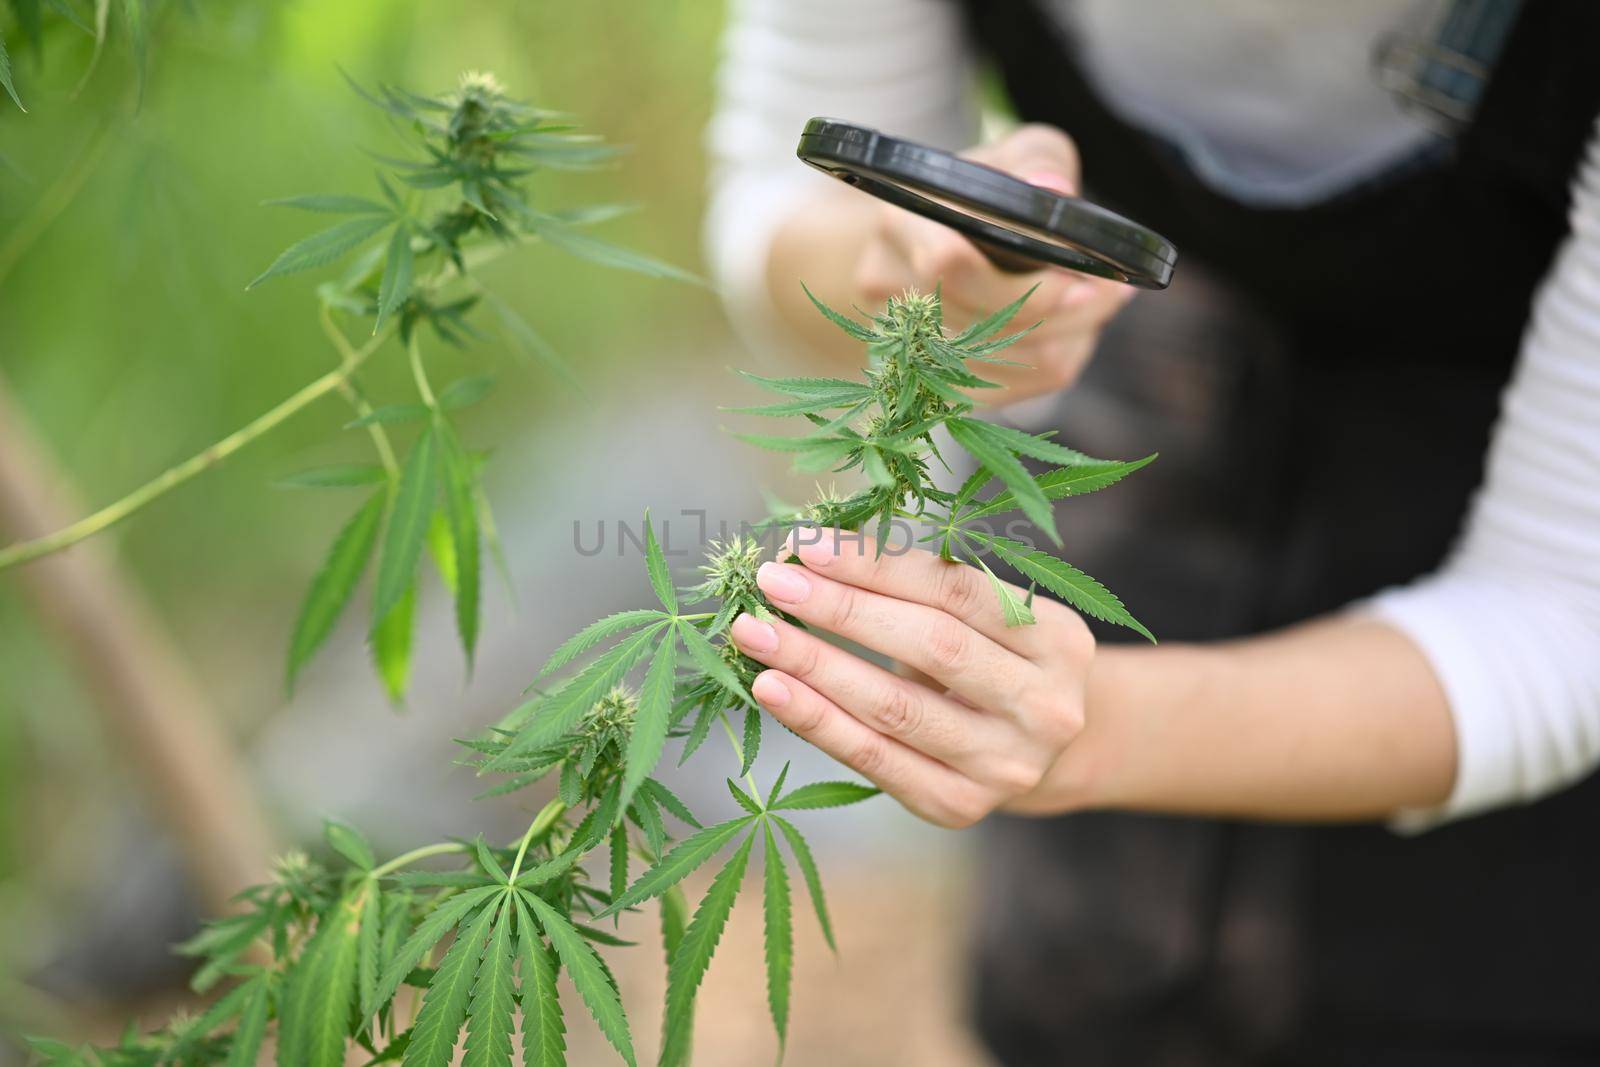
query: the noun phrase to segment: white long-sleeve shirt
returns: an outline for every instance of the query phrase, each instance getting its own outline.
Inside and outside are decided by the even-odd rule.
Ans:
[[[1402,813],[1396,824],[1408,829],[1536,798],[1586,776],[1600,764],[1600,127],[1574,181],[1570,231],[1537,294],[1487,458],[1486,474],[1452,555],[1436,573],[1356,606],[1395,625],[1424,652],[1448,697],[1457,737],[1458,767],[1452,795],[1438,811]],[[1427,134],[1384,103],[1367,67],[1373,35],[1426,19],[1427,0],[1350,0],[1342,5],[1276,0],[1232,0],[1208,6],[1200,23],[1190,0],[1073,0],[1057,7],[1083,40],[1086,70],[1108,99],[1131,102],[1124,118],[1156,127],[1206,161],[1201,174],[1248,196],[1284,203],[1399,157]],[[830,181],[799,164],[792,155],[798,130],[811,115],[836,115],[935,145],[958,149],[976,140],[977,114],[966,48],[955,5],[934,0],[738,0],[725,43],[719,105],[708,136],[716,167],[706,233],[710,257],[735,317],[758,328],[771,319],[764,286],[766,254],[778,226]],[[1196,64],[1194,57],[1223,55],[1230,39],[1254,59]],[[1139,61],[1167,53],[1174,36],[1183,39],[1183,66]],[[1192,35],[1204,32],[1213,45],[1196,48]],[[1305,138],[1306,129],[1336,131],[1325,138]]]

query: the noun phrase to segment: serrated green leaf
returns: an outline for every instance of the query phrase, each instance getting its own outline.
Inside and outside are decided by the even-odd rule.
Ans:
[[[664,893],[704,863],[753,821],[753,817],[745,816],[712,826],[684,839],[641,876],[629,890],[614,900],[598,917],[605,917]]]
[[[596,621],[562,644],[550,657],[536,675],[536,680],[558,670],[604,639],[648,622],[666,618],[658,609],[635,609],[616,613]]]
[[[577,990],[603,1033],[631,1067],[636,1064],[626,1018],[616,990],[609,980],[597,955],[566,919],[536,894],[524,891],[519,896],[533,912]]]
[[[1011,321],[1037,289],[1037,284],[1028,289],[1021,297],[990,315],[973,323],[951,340],[951,345],[960,346],[975,344],[984,340],[1002,329]]]
[[[397,311],[410,294],[414,267],[414,257],[411,245],[410,226],[403,221],[397,225],[389,243],[384,271],[381,280],[373,332],[377,332],[384,320]]]
[[[1030,434],[1018,429],[982,420],[964,419],[971,427],[1000,445],[1015,453],[1066,467],[1088,466],[1098,468],[1107,463],[1053,442],[1045,435]]]
[[[379,561],[377,584],[374,596],[374,620],[382,620],[414,581],[418,562],[436,496],[436,435],[431,425],[419,437],[405,463],[390,511]]]
[[[371,635],[371,644],[374,663],[390,699],[396,703],[403,701],[408,688],[411,668],[416,596],[416,587],[413,583],[408,586],[397,604],[376,626]]]
[[[878,795],[881,791],[876,788],[848,781],[826,781],[801,786],[769,805],[770,810],[792,810],[840,807],[855,804]]]
[[[812,304],[827,318],[851,337],[864,342],[872,342],[879,339],[879,335],[873,330],[845,316],[827,305],[814,295],[802,281],[801,287]]]
[[[330,848],[362,871],[369,871],[377,864],[370,845],[360,831],[346,823],[332,819],[324,819],[324,837]]]
[[[694,999],[726,924],[741,884],[754,839],[753,833],[747,837],[728,862],[714,878],[687,928],[669,967],[663,1045],[670,1046],[683,1038],[678,1034],[692,1027]]]
[[[360,894],[347,896],[324,916],[313,938],[289,978],[280,1031],[278,1062],[284,1067],[342,1067],[347,1027],[355,997]]]
[[[632,634],[596,658],[559,688],[533,702],[531,710],[535,717],[521,728],[503,752],[485,765],[484,770],[503,770],[510,760],[538,748],[567,733],[591,707],[652,649],[652,643],[669,624],[671,620],[662,620]]]
[[[520,894],[516,899],[519,924],[521,973],[520,984],[522,1016],[523,1067],[565,1067],[564,1021],[556,985],[556,964],[542,942]]]
[[[751,815],[759,815],[762,811],[761,805],[730,778],[726,778],[725,783],[730,794],[737,804]]]
[[[648,778],[641,787],[641,791],[648,794],[663,807],[681,821],[697,829],[702,826],[681,799],[657,779]]]
[[[499,886],[485,886],[447,898],[425,917],[386,965],[378,986],[376,1001],[380,1005],[392,998],[407,975],[419,965],[439,941],[477,907],[504,889]]]
[[[1008,538],[964,530],[964,536],[992,549],[998,557],[1031,581],[1060,598],[1076,609],[1101,620],[1128,627],[1155,643],[1154,635],[1134,618],[1117,597],[1092,577],[1049,554]]]
[[[638,708],[629,738],[623,772],[620,806],[625,811],[640,785],[653,770],[660,757],[669,727],[676,673],[677,642],[669,635],[660,645],[652,659],[640,690]]]
[[[336,538],[328,555],[314,578],[303,602],[290,643],[286,673],[286,687],[291,689],[298,674],[331,632],[350,599],[370,559],[384,511],[386,493],[378,492],[347,523]]]
[[[770,820],[779,827],[794,854],[808,888],[818,922],[829,948],[836,952],[837,948],[826,903],[823,884],[814,858],[804,838],[792,824],[779,816],[769,816]]]
[[[628,871],[628,852],[629,844],[625,824],[618,822],[610,831],[609,876],[608,889],[613,899],[620,897],[627,887]]]
[[[276,487],[288,489],[313,488],[341,488],[377,485],[387,481],[387,472],[380,464],[351,464],[329,465],[310,469],[286,476],[275,483]]]
[[[1099,463],[1051,470],[1034,478],[1035,483],[1047,500],[1057,500],[1093,492],[1113,484],[1156,459],[1158,454],[1152,454],[1139,460],[1126,462],[1103,461]],[[975,509],[961,516],[961,522],[969,522],[1014,509],[1019,506],[1014,495],[1008,490],[982,503]]]
[[[786,1043],[793,960],[793,924],[791,895],[787,873],[770,824],[764,820],[764,945],[767,974],[769,1007],[778,1036],[780,1051]]]
[[[448,1067],[468,1011],[474,980],[491,925],[506,903],[503,889],[501,898],[485,905],[463,925],[454,942],[441,960],[426,990],[403,1062],[406,1067]]]
[[[591,844],[586,835],[575,834],[565,851],[520,873],[515,882],[518,888],[532,888],[542,884],[556,877],[572,867],[581,858]]]
[[[945,424],[952,438],[980,464],[994,474],[1012,493],[1027,517],[1057,544],[1061,542],[1048,501],[1025,468],[1007,449],[977,428],[981,422],[953,417]]]
[[[261,274],[248,284],[247,288],[252,288],[273,277],[323,266],[331,263],[376,234],[390,224],[389,218],[363,216],[344,221],[304,239],[289,247]]]
[[[467,1018],[467,1034],[461,1067],[509,1067],[512,1055],[512,1033],[516,1003],[514,976],[513,909],[503,905],[478,967]]]
[[[768,795],[767,802],[769,806],[781,796],[784,785],[791,766],[790,762],[786,760],[774,782]]]
[[[379,1007],[375,1000],[382,967],[382,912],[383,900],[379,883],[370,879],[365,886],[357,939],[357,1004],[362,1021],[369,1020]]]
[[[264,201],[262,205],[290,207],[318,213],[392,215],[391,209],[382,204],[364,197],[336,194],[308,194]]]
[[[679,608],[675,589],[672,582],[670,570],[663,551],[655,536],[653,525],[647,508],[644,519],[646,538],[646,565],[652,588],[665,609],[674,615]]]
[[[749,774],[751,769],[757,758],[760,749],[762,736],[762,714],[753,707],[746,707],[740,748],[741,764],[739,772],[741,776]]]
[[[474,856],[481,870],[493,881],[502,884],[509,884],[510,879],[505,870],[496,859],[481,835],[474,842]]]
[[[757,705],[731,667],[723,660],[709,640],[690,622],[680,620],[676,625],[686,650],[699,669],[711,677],[734,699],[752,709]]]

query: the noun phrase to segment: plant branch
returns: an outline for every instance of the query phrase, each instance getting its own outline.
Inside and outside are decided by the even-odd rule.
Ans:
[[[381,878],[415,862],[432,856],[456,853],[464,853],[469,851],[469,846],[458,842],[443,842],[417,848],[396,857],[372,870],[369,875],[372,879]]]
[[[508,880],[514,883],[520,872],[526,853],[532,841],[538,836],[549,829],[554,823],[567,809],[567,805],[558,798],[552,798],[534,819],[522,839]]]
[[[386,330],[354,352],[354,359],[323,375],[240,429],[158,476],[119,500],[73,524],[41,537],[14,543],[0,551],[0,571],[67,548],[117,524],[168,492],[216,465],[265,434],[328,393],[343,386],[359,367],[388,337]]]
[[[329,305],[323,303],[319,312],[319,319],[324,331],[341,355],[341,367],[351,368],[360,363],[362,358],[358,350],[351,345],[346,337],[333,321]],[[380,423],[368,423],[367,429],[382,463],[392,480],[399,476],[399,465],[385,429]],[[371,414],[372,408],[361,391],[352,375],[340,386],[340,390],[358,416],[363,418]]]
[[[422,361],[418,334],[413,332],[406,345],[411,370],[421,399],[427,408],[437,412],[437,402]]]

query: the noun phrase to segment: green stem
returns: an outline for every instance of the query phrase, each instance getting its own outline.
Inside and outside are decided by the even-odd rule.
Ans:
[[[323,330],[340,354],[343,366],[350,366],[360,361],[358,353],[332,319],[331,308],[325,303],[320,307],[319,317]],[[370,437],[385,469],[392,480],[399,476],[399,465],[385,429],[381,424],[374,422],[367,425]],[[365,418],[371,414],[372,409],[352,375],[340,388],[358,417]]]
[[[744,763],[744,753],[742,741],[732,727],[725,712],[719,713],[719,720],[741,765]],[[746,773],[744,777],[758,803],[764,808],[766,804],[766,800],[754,779],[753,770]]]
[[[407,343],[408,358],[420,398],[429,409],[437,411],[437,402],[422,362],[418,333],[414,331]]]
[[[355,359],[320,377],[256,419],[108,506],[73,524],[41,537],[14,543],[0,551],[0,571],[67,548],[117,524],[168,492],[209,469],[273,429],[321,397],[341,387],[364,361],[386,340],[390,330],[385,330],[354,353]]]
[[[373,869],[368,876],[372,878],[380,878],[422,859],[437,855],[468,852],[469,846],[455,842],[443,842],[417,848],[403,854]]]
[[[550,828],[565,811],[567,806],[558,798],[553,798],[541,810],[530,825],[522,839],[508,881],[515,882],[519,874],[527,851],[532,841]]]

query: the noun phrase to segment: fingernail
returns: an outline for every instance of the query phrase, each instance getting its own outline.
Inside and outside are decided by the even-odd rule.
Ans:
[[[735,620],[730,629],[730,634],[737,645],[748,652],[769,653],[777,649],[779,642],[777,632],[770,624],[756,619],[748,614],[741,614]]]
[[[806,538],[795,538],[794,554],[807,564],[814,567],[823,567],[829,565],[834,559],[838,551],[838,543],[834,532],[825,530],[813,531],[813,536]]]
[[[760,589],[772,599],[789,603],[799,603],[805,601],[811,590],[811,584],[802,571],[791,565],[768,562],[761,565],[757,573],[757,583]]]
[[[790,691],[774,672],[765,672],[757,677],[752,684],[751,692],[755,699],[764,706],[773,707],[780,707],[787,704],[791,698]]]
[[[1022,180],[1030,184],[1044,188],[1065,195],[1074,195],[1074,187],[1067,177],[1057,172],[1041,170],[1027,173],[1022,176]]]

